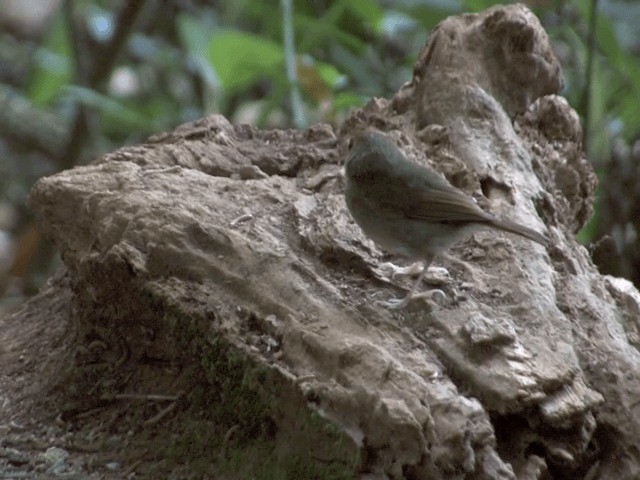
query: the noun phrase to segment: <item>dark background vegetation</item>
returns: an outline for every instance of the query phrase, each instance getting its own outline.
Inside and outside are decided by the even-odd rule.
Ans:
[[[120,146],[142,142],[147,136],[217,111],[237,123],[249,123],[264,128],[302,128],[317,121],[340,125],[350,108],[362,106],[372,96],[390,97],[411,75],[413,61],[431,30],[446,16],[482,10],[498,2],[483,0],[46,0],[3,0],[0,9],[0,287],[6,307],[35,292],[57,263],[51,247],[40,236],[25,205],[28,191],[39,177],[85,163]],[[640,33],[640,3],[636,0],[531,0],[525,3],[536,13],[551,36],[555,50],[563,66],[566,84],[563,93],[583,118],[585,150],[600,179],[595,216],[578,238],[592,250],[601,272],[627,277],[640,286]]]

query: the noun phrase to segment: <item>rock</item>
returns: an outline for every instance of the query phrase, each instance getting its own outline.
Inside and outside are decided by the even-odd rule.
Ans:
[[[75,332],[76,368],[101,362],[111,366],[106,377],[93,379],[101,385],[124,368],[139,369],[149,359],[166,364],[191,364],[206,374],[224,432],[211,435],[223,461],[229,450],[246,448],[247,438],[262,438],[282,454],[276,461],[291,468],[291,459],[370,478],[545,478],[546,473],[569,479],[596,468],[599,478],[629,478],[640,473],[640,416],[634,414],[640,394],[640,357],[619,321],[638,307],[633,287],[612,298],[614,283],[602,277],[573,235],[590,216],[596,179],[581,150],[575,112],[558,96],[562,75],[546,35],[535,16],[521,4],[447,19],[436,28],[417,59],[413,78],[391,100],[375,99],[347,120],[338,135],[326,124],[303,131],[261,131],[212,116],[157,136],[144,145],[121,149],[93,163],[39,180],[29,201],[41,226],[60,251],[64,264],[57,292],[70,298],[68,330]],[[418,300],[399,313],[374,307],[371,291],[385,297],[411,281],[389,280],[380,273],[381,253],[359,230],[346,212],[338,172],[347,142],[339,142],[365,123],[386,130],[412,160],[429,163],[492,212],[549,233],[552,245],[546,250],[525,240],[495,233],[481,233],[450,251],[457,261],[443,260],[452,277],[445,300],[435,307]],[[47,303],[38,297],[32,301],[41,312]]]

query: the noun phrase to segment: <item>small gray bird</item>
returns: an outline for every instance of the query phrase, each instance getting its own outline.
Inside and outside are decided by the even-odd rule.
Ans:
[[[346,179],[345,197],[349,211],[364,233],[389,252],[423,262],[423,270],[407,296],[403,300],[394,299],[384,304],[389,307],[401,308],[408,304],[426,271],[436,255],[478,230],[488,227],[510,232],[532,240],[544,246],[549,243],[545,236],[531,229],[506,219],[499,219],[479,208],[473,198],[454,187],[440,175],[428,168],[408,160],[391,140],[377,131],[368,130],[355,137],[349,157],[345,163]]]

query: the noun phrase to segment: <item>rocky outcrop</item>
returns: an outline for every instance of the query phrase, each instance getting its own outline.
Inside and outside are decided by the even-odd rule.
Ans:
[[[75,168],[38,181],[30,196],[39,223],[61,252],[67,280],[58,287],[71,295],[68,329],[75,332],[75,367],[105,361],[113,372],[145,361],[192,362],[209,377],[233,429],[268,436],[283,453],[278,462],[304,458],[343,473],[418,479],[455,478],[629,478],[640,473],[640,356],[629,334],[637,331],[638,297],[634,287],[601,277],[574,235],[590,217],[596,179],[582,152],[580,122],[560,93],[562,72],[537,18],[520,4],[447,19],[438,26],[419,55],[412,79],[390,100],[376,99],[350,116],[338,133],[323,124],[301,131],[262,131],[212,116],[150,139],[146,145],[121,149],[88,166]],[[344,204],[340,171],[350,133],[365,125],[377,127],[396,140],[410,159],[428,163],[491,212],[548,233],[552,244],[546,249],[525,240],[496,232],[478,233],[435,262],[451,273],[439,286],[447,296],[439,304],[418,300],[399,312],[378,308],[374,300],[403,293],[411,279],[389,279],[380,264],[389,259],[354,225]],[[98,385],[115,372],[92,379]]]

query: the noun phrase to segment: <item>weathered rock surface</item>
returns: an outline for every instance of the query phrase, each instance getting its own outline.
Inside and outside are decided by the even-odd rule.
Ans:
[[[414,76],[391,100],[376,99],[350,117],[338,134],[323,124],[304,131],[261,131],[212,116],[150,139],[148,144],[119,150],[91,164],[40,180],[31,193],[31,205],[41,225],[62,253],[66,281],[56,283],[60,296],[70,297],[68,332],[74,332],[75,368],[100,360],[113,369],[93,380],[98,383],[120,368],[134,368],[150,359],[163,362],[195,362],[226,397],[255,395],[255,401],[238,403],[230,424],[267,433],[281,451],[311,458],[318,463],[338,465],[345,476],[370,473],[374,478],[451,479],[631,478],[640,473],[640,356],[637,350],[639,296],[633,287],[601,276],[574,235],[590,217],[595,185],[594,173],[582,154],[579,119],[558,92],[562,85],[561,70],[537,18],[521,4],[448,19],[435,30],[415,63]],[[452,278],[441,287],[448,297],[436,305],[419,299],[400,313],[379,309],[373,302],[408,289],[411,279],[386,279],[378,265],[388,258],[363,236],[346,211],[339,172],[349,134],[364,125],[375,125],[396,140],[409,158],[429,164],[491,211],[547,233],[552,240],[549,249],[516,237],[490,232],[477,234],[435,262],[448,268]],[[41,297],[32,304],[46,309]]]

